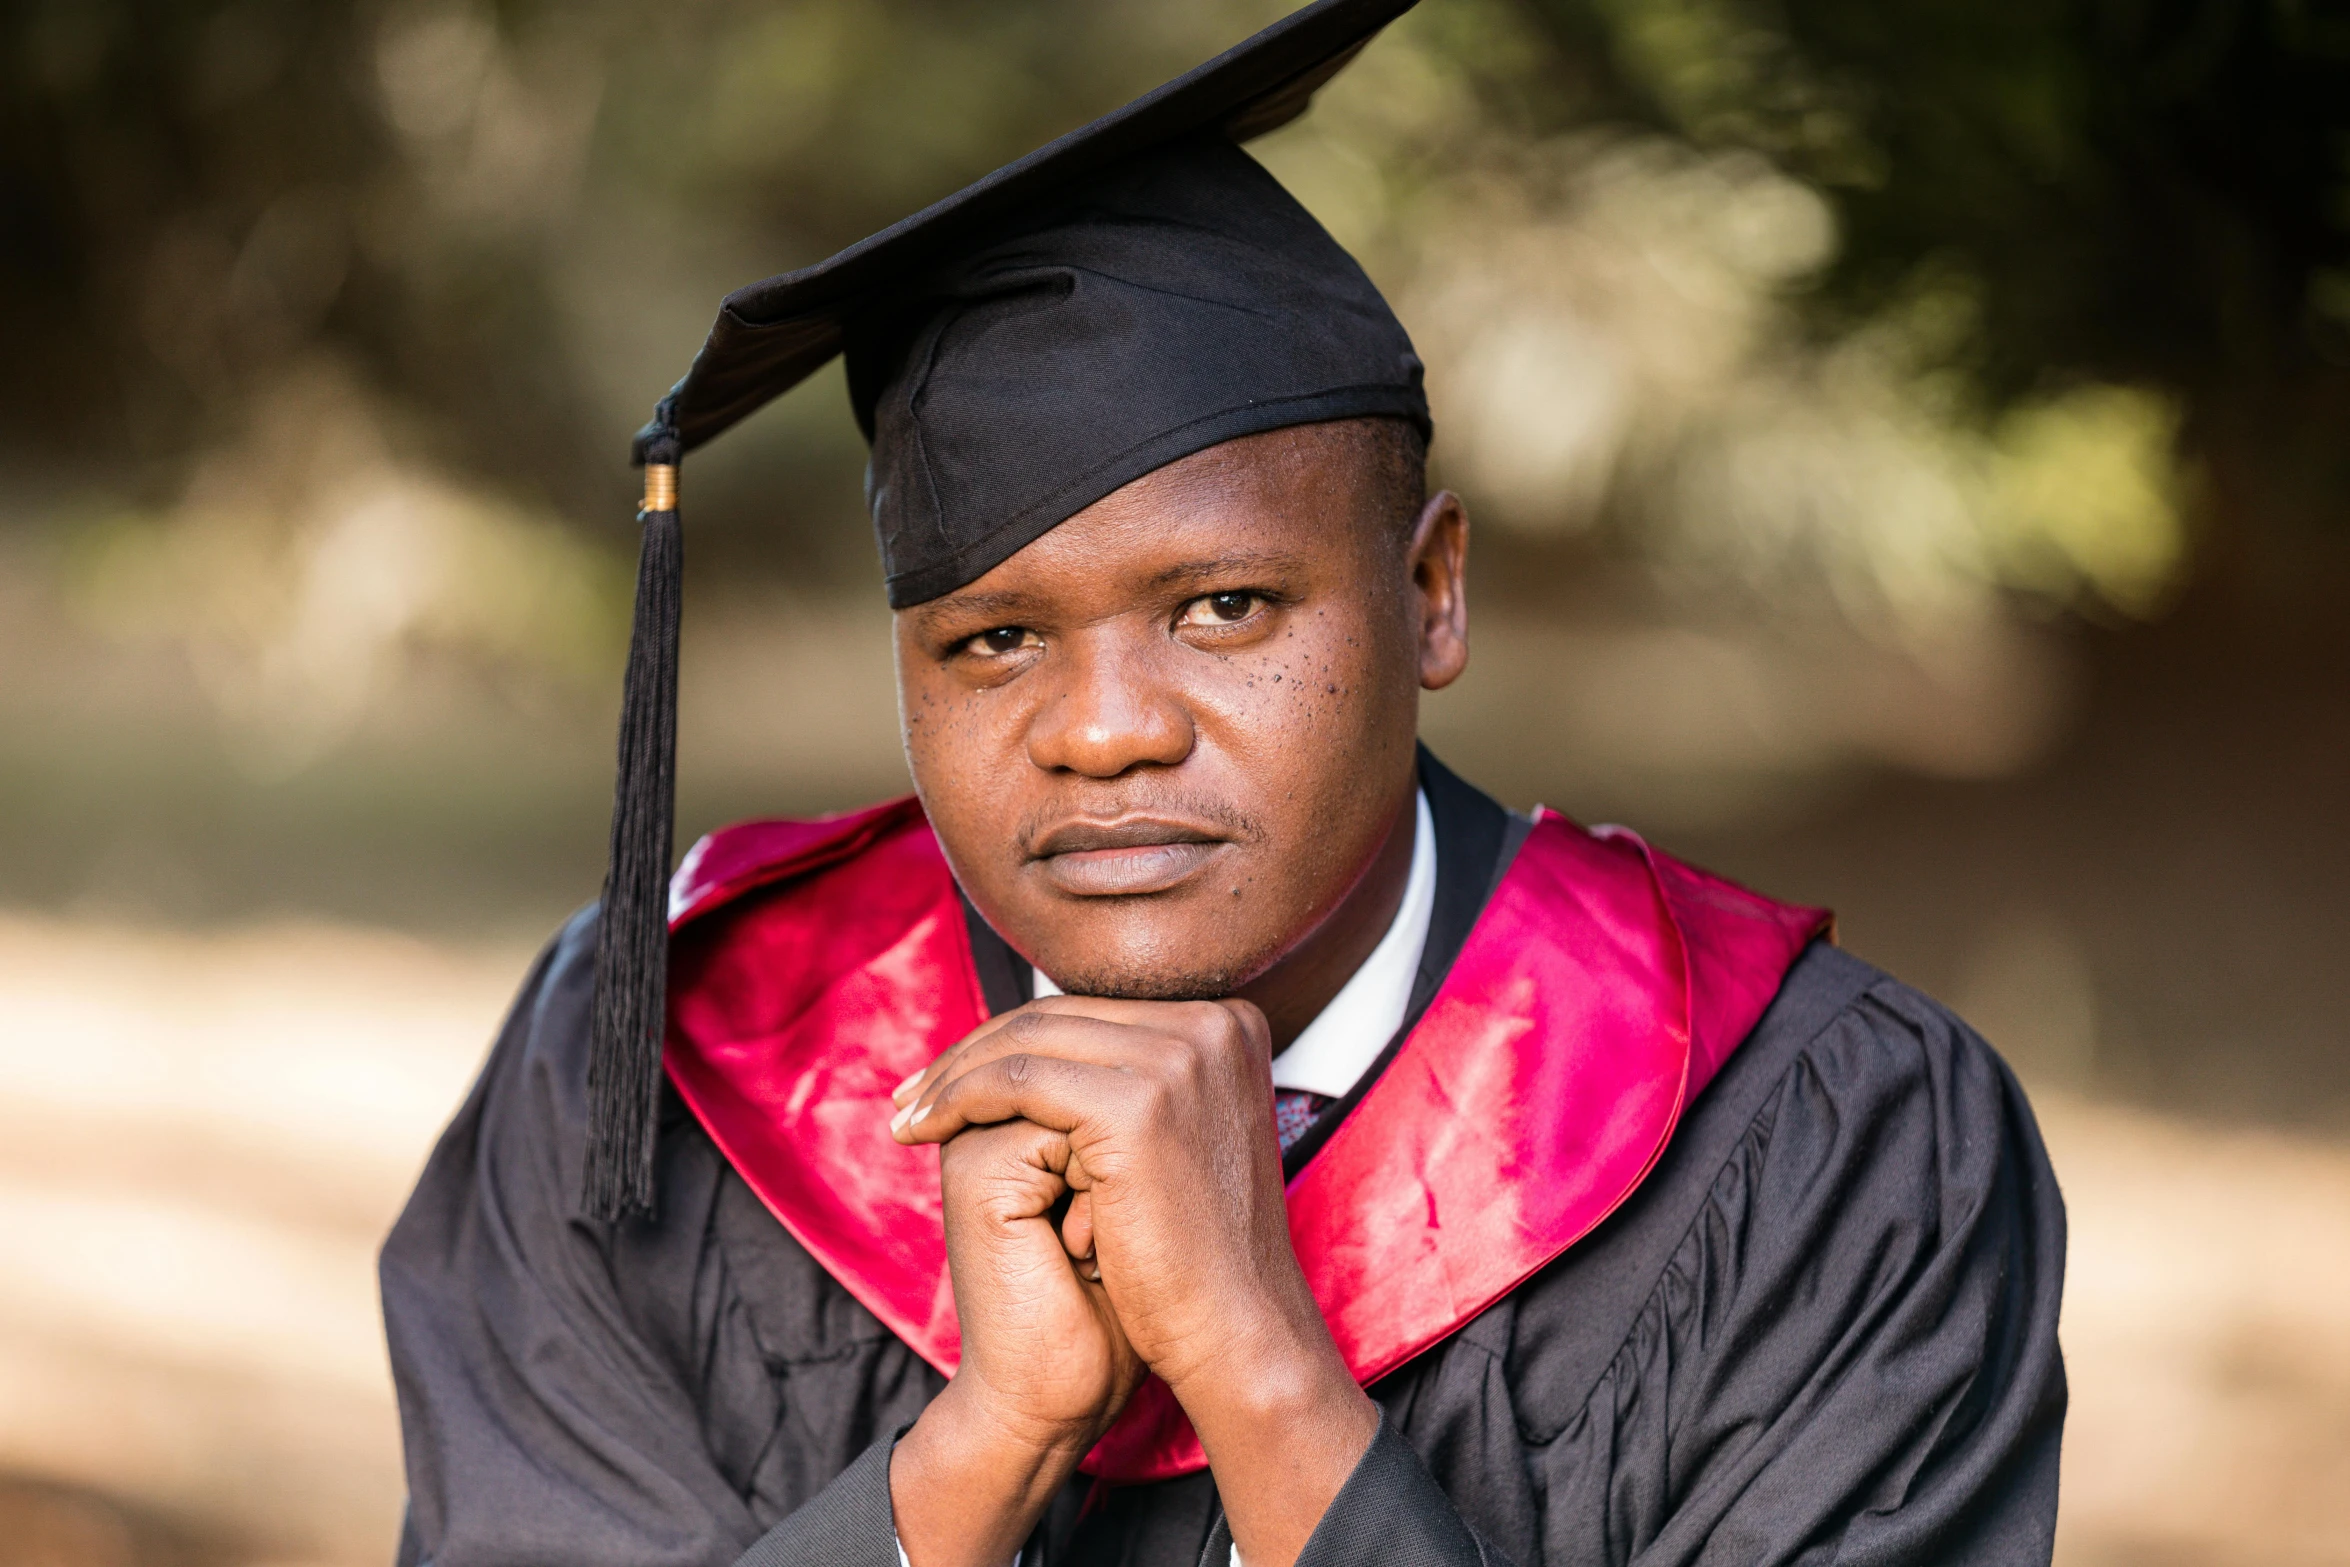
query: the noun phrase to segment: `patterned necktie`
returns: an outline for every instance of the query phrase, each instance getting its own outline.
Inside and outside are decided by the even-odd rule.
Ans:
[[[1307,1091],[1276,1088],[1274,1096],[1275,1126],[1280,1148],[1285,1155],[1331,1101],[1329,1097]]]

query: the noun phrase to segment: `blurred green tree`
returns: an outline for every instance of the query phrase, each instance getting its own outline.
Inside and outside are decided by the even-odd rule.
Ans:
[[[685,248],[741,255],[739,280],[817,258],[1245,34],[1281,7],[1236,1],[1181,8],[1070,0],[981,8],[932,1],[672,4],[331,0],[7,0],[0,4],[0,335],[9,343],[5,441],[24,454],[135,463],[160,484],[290,360],[325,350],[404,403],[449,459],[527,482],[570,511],[610,502],[623,432],[587,392],[566,276],[619,225],[682,235]],[[680,371],[698,333],[660,346],[661,376]]]
[[[221,437],[245,397],[294,358],[325,345],[467,435],[476,449],[537,452],[548,475],[560,475],[578,408],[548,342],[546,307],[528,249],[511,235],[419,222],[412,172],[386,98],[400,62],[383,57],[375,9],[338,0],[13,0],[0,10],[0,326],[11,345],[7,416],[15,444],[136,465],[167,481],[192,448]],[[461,36],[421,67],[461,78],[472,68]]]
[[[2350,145],[2350,9],[2329,0],[2057,0],[1989,5],[1950,0],[1522,0],[1562,53],[1585,56],[1597,28],[1627,98],[1651,119],[1701,143],[1754,147],[1830,194],[1845,233],[1813,304],[1827,322],[1906,311],[1916,318],[1920,350],[1964,371],[1971,388],[1990,404],[2054,384],[2095,380],[2152,386],[2183,403],[2182,447],[2205,473],[2204,517],[2231,535],[2312,520],[2339,525],[2350,497]]]

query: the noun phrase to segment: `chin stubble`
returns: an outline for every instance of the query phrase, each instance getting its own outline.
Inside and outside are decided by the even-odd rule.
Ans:
[[[1227,998],[1258,971],[1253,967],[1230,967],[1206,971],[1170,972],[1158,969],[1116,968],[1076,971],[1054,979],[1068,994],[1106,999],[1149,1001],[1195,1001]]]
[[[1268,970],[1282,955],[1277,946],[1208,968],[1178,966],[1173,963],[1129,963],[1077,968],[1053,978],[1069,994],[1121,1000],[1162,1001],[1219,1000],[1230,996]]]

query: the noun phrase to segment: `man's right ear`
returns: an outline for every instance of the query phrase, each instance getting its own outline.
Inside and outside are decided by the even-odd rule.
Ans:
[[[1441,689],[1460,677],[1468,663],[1467,618],[1465,580],[1469,525],[1465,507],[1456,493],[1445,489],[1428,498],[1415,522],[1409,552],[1409,568],[1420,606],[1420,682],[1425,690]]]

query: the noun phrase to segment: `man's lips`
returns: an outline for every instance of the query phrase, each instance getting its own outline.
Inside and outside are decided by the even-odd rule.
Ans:
[[[1127,896],[1166,891],[1192,876],[1228,845],[1228,840],[1208,828],[1156,819],[1132,818],[1113,823],[1069,822],[1040,835],[1031,848],[1031,860],[1063,894],[1082,897]]]

